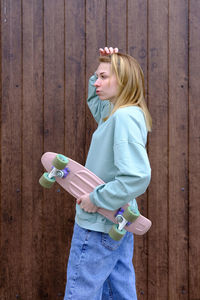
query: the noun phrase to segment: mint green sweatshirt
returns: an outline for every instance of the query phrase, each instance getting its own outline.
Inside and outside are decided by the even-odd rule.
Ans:
[[[136,106],[131,106],[119,109],[105,121],[102,120],[109,115],[111,102],[100,100],[96,93],[96,89],[93,83],[97,80],[94,74],[89,80],[88,97],[87,102],[93,116],[98,124],[97,128],[93,135],[86,162],[86,167],[102,179],[105,183],[95,188],[90,195],[90,199],[96,206],[111,210],[115,210],[128,203],[134,207],[137,206],[135,198],[139,196],[145,192],[149,184],[151,175],[151,170],[146,150],[147,132],[144,115],[141,109]],[[88,213],[82,210],[79,205],[76,205],[76,217],[75,219],[79,226],[91,230],[108,233],[113,224],[101,215],[97,213]]]

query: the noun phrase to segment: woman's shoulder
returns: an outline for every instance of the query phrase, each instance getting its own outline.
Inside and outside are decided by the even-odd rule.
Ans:
[[[144,145],[146,144],[147,135],[147,131],[145,119],[143,111],[139,107],[135,106],[129,106],[118,109],[113,115],[113,116],[115,120],[115,127],[117,135],[121,135],[119,134],[122,133],[123,139],[125,135],[129,141],[135,141]]]
[[[142,124],[145,124],[145,119],[144,114],[141,108],[137,106],[125,106],[127,107],[122,107],[117,110],[114,114],[114,119],[119,121],[122,122],[128,123],[131,122],[138,122]]]

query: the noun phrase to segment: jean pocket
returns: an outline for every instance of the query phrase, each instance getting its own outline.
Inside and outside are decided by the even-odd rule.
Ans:
[[[102,233],[101,241],[103,246],[108,249],[112,251],[118,249],[121,244],[123,240],[123,237],[120,241],[116,241],[112,239],[109,235],[110,234]]]

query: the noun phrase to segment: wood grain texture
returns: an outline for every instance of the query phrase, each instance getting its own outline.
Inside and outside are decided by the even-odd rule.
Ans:
[[[2,76],[1,129],[1,155],[2,159],[1,170],[1,246],[0,256],[1,266],[0,270],[1,294],[1,299],[11,299],[21,294],[23,287],[21,284],[22,274],[21,258],[22,242],[22,234],[21,236],[22,225],[21,220],[23,212],[22,207],[22,181],[21,177],[22,171],[22,113],[21,109],[22,103],[22,47],[21,24],[21,8],[20,1],[6,3],[2,8],[4,15],[2,19]]]
[[[170,1],[169,10],[169,228],[169,291],[169,299],[188,299],[188,223],[188,1]]]
[[[105,47],[107,42],[106,37],[106,24],[107,20],[106,9],[106,0],[95,0],[97,1],[86,0],[86,63],[86,87],[88,86],[88,79],[93,75],[97,68],[99,63],[98,57],[99,55],[99,48]],[[92,134],[97,127],[97,125],[90,112],[87,106],[86,108],[86,142],[85,149],[87,155],[92,135]],[[88,89],[86,89],[86,96]]]
[[[147,18],[148,10],[147,1],[146,0],[142,1],[128,1],[127,12],[127,47],[128,53],[134,57],[140,64],[143,70],[145,81],[145,90],[147,94],[147,62],[148,54],[147,43],[148,45],[147,37],[148,39],[147,30]],[[148,247],[148,234],[141,237],[135,236],[134,249],[134,256],[133,263],[135,268],[136,278],[136,283],[137,291],[139,299],[148,299]],[[137,199],[138,206],[140,211],[143,215],[148,216],[147,201],[147,193],[146,193]]]
[[[148,255],[148,291],[149,299],[158,299],[163,300],[168,299],[168,1],[160,1],[154,0],[149,2],[148,9],[148,101],[149,107],[153,120],[153,129],[149,136],[149,156],[152,168],[152,179],[148,194],[148,207],[149,217],[152,219],[153,227],[148,236]]]
[[[189,181],[189,299],[198,299],[200,294],[200,255],[199,257],[200,241],[199,231],[200,225],[200,207],[199,203],[200,195],[200,187],[199,183],[200,175],[200,125],[199,118],[200,114],[199,95],[199,84],[200,54],[200,44],[199,33],[200,21],[199,17],[200,13],[200,1],[190,1],[189,14],[189,30],[190,28],[189,37],[189,111]]]
[[[82,0],[77,1],[67,1],[65,9],[66,14],[65,17],[65,150],[67,155],[72,158],[79,157],[79,162],[84,164],[85,158],[85,109],[86,103],[85,99],[86,95],[85,90],[85,2]]]
[[[117,1],[119,0],[107,0],[107,24],[106,22],[107,28],[106,26],[107,32],[107,41],[106,46],[111,47],[118,47],[120,52],[126,52],[127,50],[127,17],[128,19],[127,10],[127,1],[125,0]]]
[[[200,294],[199,223],[200,216],[199,201],[200,194],[199,181],[200,168],[199,75],[200,56],[199,49],[200,4],[198,0],[65,0],[57,1],[53,0],[13,1],[1,0],[0,81],[1,100],[0,105],[1,121],[0,164],[1,170],[0,193],[0,300],[24,299],[29,300],[56,300],[63,299],[66,280],[66,269],[74,223],[75,207],[74,199],[56,185],[49,191],[45,191],[37,184],[43,170],[39,159],[45,151],[53,151],[63,153],[84,165],[92,135],[97,126],[86,104],[88,80],[98,66],[98,48],[106,46],[118,47],[122,52],[127,52],[138,60],[144,72],[147,95],[146,99],[153,118],[153,130],[149,137],[147,146],[152,170],[152,179],[148,192],[137,199],[141,213],[152,220],[152,227],[148,234],[142,237],[135,237],[134,263],[138,296],[138,300],[174,300],[178,299],[197,300]]]
[[[70,0],[65,3],[65,79],[65,154],[71,158],[74,159],[80,163],[84,164],[85,160],[86,123],[85,121],[86,109],[85,96],[86,98],[85,85],[85,1],[81,0],[76,1]],[[62,203],[64,225],[63,229],[65,233],[62,240],[65,244],[64,261],[65,274],[64,278],[66,284],[66,270],[71,242],[75,213],[75,199],[70,195],[65,193],[63,204]]]
[[[38,179],[43,169],[37,164],[40,160],[41,152],[43,152],[43,69],[40,67],[43,66],[43,2],[38,0],[31,3],[23,2],[22,10],[23,12],[23,24],[22,28],[23,36],[23,92],[22,129],[23,133],[22,146],[23,169],[22,180],[23,191],[22,196],[23,200],[22,205],[22,209],[23,213],[22,218],[22,263],[23,275],[21,284],[23,292],[21,296],[26,299],[38,299],[42,296],[43,282],[43,251],[42,242],[43,234],[42,230],[43,226],[42,206],[43,202],[43,192],[38,185]]]
[[[65,127],[65,107],[64,88],[65,83],[64,76],[65,72],[64,63],[64,39],[65,7],[63,1],[57,1],[51,0],[49,1],[44,1],[44,87],[44,106],[43,110],[44,116],[44,153],[50,149],[59,153],[64,153],[65,139],[64,133]],[[65,197],[65,193],[56,185],[49,191],[44,191],[43,210],[43,297],[55,299],[63,292],[64,284],[64,261],[62,253],[65,249],[62,240],[65,233],[64,228],[64,213],[63,204]]]

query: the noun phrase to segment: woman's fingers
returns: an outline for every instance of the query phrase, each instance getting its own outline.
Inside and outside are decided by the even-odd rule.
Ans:
[[[118,48],[108,47],[110,48],[107,47],[103,47],[105,48],[101,48],[99,49],[100,55],[104,56],[109,55],[114,53],[118,53],[119,49],[118,51]]]
[[[110,46],[109,51],[112,55],[114,52],[113,48],[111,47]]]
[[[106,54],[110,54],[109,51],[108,47],[105,47],[104,50]]]
[[[102,48],[99,49],[100,54],[103,53],[104,53],[104,49]]]
[[[76,200],[77,204],[80,205],[82,201],[81,198],[80,198]]]

